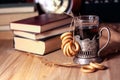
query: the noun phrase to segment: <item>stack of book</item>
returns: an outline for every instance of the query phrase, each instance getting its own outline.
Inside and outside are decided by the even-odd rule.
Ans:
[[[72,31],[72,28],[69,27],[72,19],[71,17],[65,14],[43,14],[41,15],[40,15],[33,17],[20,20],[13,22],[10,23],[10,28],[13,32],[14,36],[14,48],[17,50],[33,53],[43,55],[47,53],[49,53],[58,49],[60,49],[61,44],[60,35],[65,32],[68,31]]]
[[[27,18],[31,17],[36,16],[38,15],[38,11],[36,11],[35,7],[35,3],[10,3],[8,4],[0,4],[0,30],[10,30],[9,25],[9,23],[15,21]]]

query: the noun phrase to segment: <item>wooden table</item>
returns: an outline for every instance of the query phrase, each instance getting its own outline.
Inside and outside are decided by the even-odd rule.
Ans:
[[[80,71],[80,68],[75,66],[76,65],[70,66],[66,64],[68,64],[72,62],[72,58],[65,57],[62,53],[61,49],[44,56],[36,55],[29,53],[15,50],[13,47],[13,35],[11,31],[4,31],[0,32],[0,80],[119,80],[120,78],[120,54],[119,56],[120,43],[119,28],[115,29],[115,26],[112,30],[111,28],[111,41],[109,45],[103,52],[104,53],[108,53],[104,55],[106,58],[106,60],[101,63],[109,68],[105,70],[100,70],[93,73],[84,73]],[[103,42],[106,37],[105,35],[102,39],[102,43]],[[118,26],[120,27],[119,25],[116,26]],[[54,63],[56,64],[53,64]]]

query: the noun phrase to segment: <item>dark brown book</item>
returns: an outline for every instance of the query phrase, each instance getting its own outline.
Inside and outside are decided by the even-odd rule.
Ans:
[[[74,29],[69,26],[71,25],[65,25],[60,27],[59,27],[51,30],[40,33],[33,33],[24,31],[20,31],[16,30],[13,31],[14,35],[19,36],[26,38],[32,39],[35,40],[42,39],[50,37],[61,34],[68,31],[72,31]]]
[[[20,30],[30,32],[39,33],[52,29],[59,27],[63,25],[70,24],[72,19],[73,18],[68,15],[64,14],[43,14],[38,16],[37,16],[21,20],[13,22],[10,23],[10,28],[13,30]]]

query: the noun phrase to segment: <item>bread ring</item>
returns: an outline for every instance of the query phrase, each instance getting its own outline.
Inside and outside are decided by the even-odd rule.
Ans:
[[[86,66],[83,66],[79,69],[83,72],[88,73],[95,72],[96,70],[97,69],[89,65],[84,65]]]
[[[67,51],[69,44],[70,43],[65,43],[67,44],[63,47],[63,53],[65,56],[69,56],[67,55]]]
[[[66,39],[70,39],[73,40],[73,37],[70,35],[68,35],[62,38],[62,44]]]
[[[68,48],[68,47],[70,44],[71,43],[66,43],[66,44],[63,48],[63,52],[65,56],[72,57],[72,56]]]
[[[77,41],[72,42],[74,41],[70,41],[70,43],[69,50],[71,54],[72,52],[72,55],[75,55],[79,52],[80,48],[79,43],[75,42]]]
[[[67,43],[71,41],[71,39],[67,39],[63,41],[62,42],[61,48],[63,49],[63,48],[66,44]]]
[[[63,33],[60,37],[60,39],[62,39],[66,36],[71,35],[72,37],[72,33],[70,32],[67,32]]]
[[[68,57],[72,57],[73,56],[71,52],[69,51],[69,47],[66,48],[66,53]],[[68,47],[70,44],[69,42],[69,44]]]
[[[101,70],[105,69],[105,66],[101,64],[94,62],[90,62],[90,66],[97,68],[95,69],[100,69]]]
[[[74,41],[75,42],[71,41],[71,44],[74,44],[70,46],[72,50],[75,50],[73,51],[78,52],[80,50],[80,46],[78,42]],[[74,46],[75,48],[76,49],[73,48]]]
[[[62,41],[61,48],[63,50],[63,54],[69,57],[71,57],[77,54],[80,49],[80,47],[79,43],[75,42],[77,41],[73,42],[73,36],[71,32],[66,32],[64,33],[60,36],[60,37]]]

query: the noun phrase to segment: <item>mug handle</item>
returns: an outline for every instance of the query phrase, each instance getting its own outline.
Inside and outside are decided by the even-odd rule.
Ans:
[[[108,39],[104,46],[101,48],[100,48],[98,52],[98,56],[100,56],[100,52],[107,46],[110,41],[110,35],[111,37],[110,31],[108,27],[102,27],[99,32],[99,39],[102,35],[102,31],[105,30],[107,31],[108,35]]]

